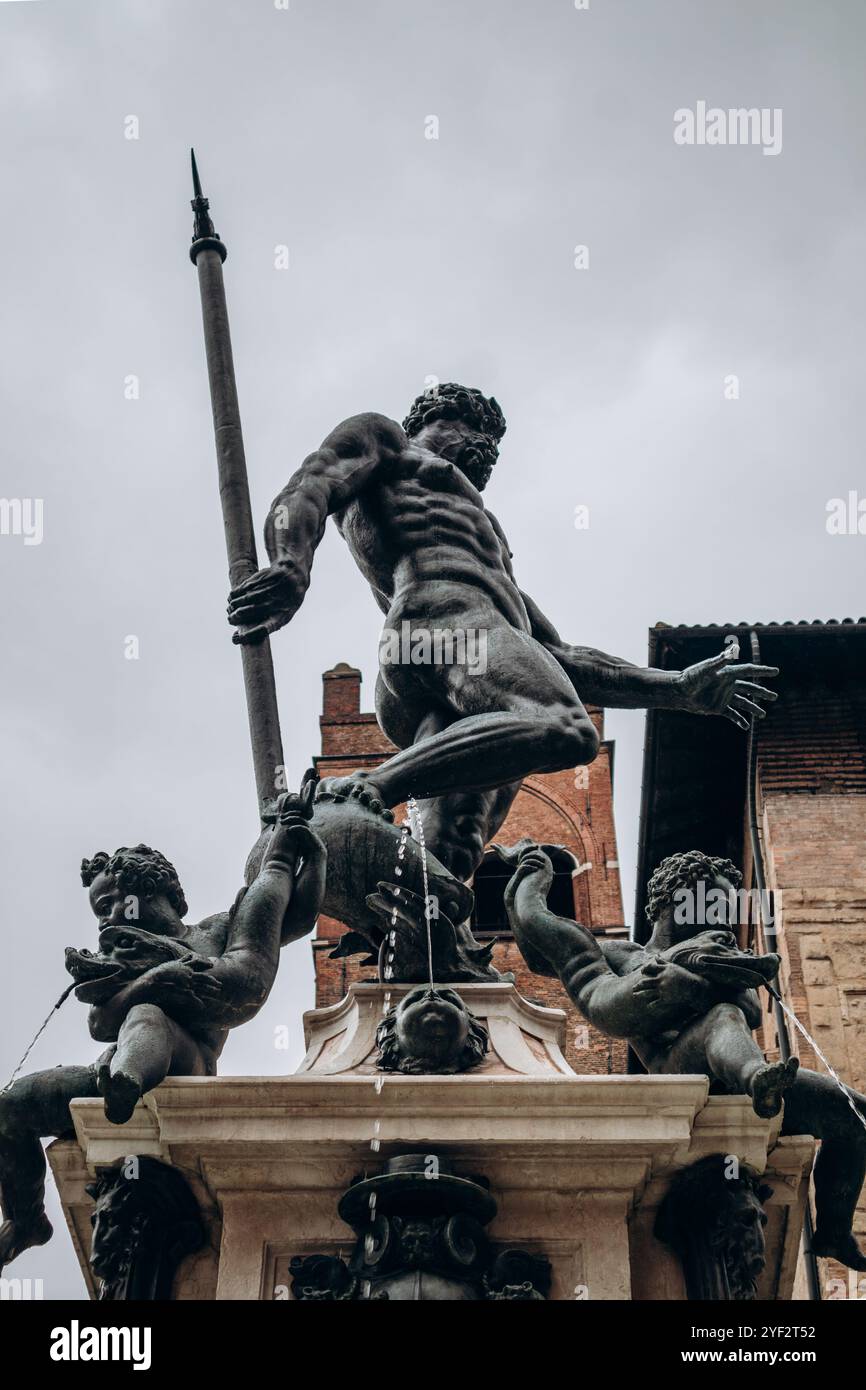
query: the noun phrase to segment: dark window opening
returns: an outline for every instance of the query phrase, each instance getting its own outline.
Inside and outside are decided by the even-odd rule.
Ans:
[[[513,872],[492,852],[487,854],[476,872],[472,886],[475,894],[475,903],[470,921],[473,932],[478,937],[489,935],[512,935],[504,904],[504,892]],[[566,851],[553,851],[550,856],[554,865],[554,880],[548,895],[548,908],[556,915],[575,920],[575,901],[573,871],[575,867],[573,857]]]

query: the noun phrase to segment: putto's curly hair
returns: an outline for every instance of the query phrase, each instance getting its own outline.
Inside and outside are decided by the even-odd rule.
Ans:
[[[429,1074],[422,1061],[402,1052],[396,1036],[397,1009],[393,1009],[382,1021],[377,1029],[376,1040],[379,1049],[378,1068],[384,1071],[420,1074]],[[462,1072],[480,1064],[488,1050],[489,1036],[486,1028],[476,1017],[467,1010],[469,1018],[468,1036],[461,1052],[449,1072]]]
[[[730,860],[707,855],[699,851],[690,851],[669,856],[663,860],[651,876],[648,885],[648,898],[645,910],[648,921],[653,924],[662,910],[672,902],[676,892],[684,888],[691,889],[700,881],[722,876],[728,879],[734,888],[738,888],[742,882],[742,874]]]
[[[161,853],[144,844],[139,844],[133,847],[120,847],[111,855],[99,851],[90,859],[83,859],[81,865],[81,878],[84,886],[88,888],[102,871],[113,875],[121,889],[145,898],[150,898],[163,893],[181,918],[188,912],[188,906],[175,868]]]
[[[462,421],[475,427],[498,443],[506,432],[506,422],[499,404],[493,397],[487,398],[478,389],[465,387],[456,383],[442,383],[417,397],[403,423],[406,434],[411,437],[417,434],[427,425],[438,419]]]

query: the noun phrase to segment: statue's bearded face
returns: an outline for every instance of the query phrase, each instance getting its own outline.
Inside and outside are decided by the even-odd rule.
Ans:
[[[490,477],[499,454],[497,442],[477,427],[461,420],[437,419],[424,427],[415,438],[420,445],[457,466],[479,491],[483,491]]]

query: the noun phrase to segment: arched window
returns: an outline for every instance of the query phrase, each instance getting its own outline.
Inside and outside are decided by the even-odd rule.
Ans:
[[[511,931],[504,904],[504,891],[513,872],[513,868],[503,862],[495,850],[488,850],[477,870],[472,885],[475,895],[475,904],[470,921],[473,934],[480,938],[491,935],[510,935]],[[556,915],[576,920],[574,871],[578,866],[574,854],[562,848],[545,846],[545,851],[551,859],[554,869],[554,880],[548,895],[548,907]]]

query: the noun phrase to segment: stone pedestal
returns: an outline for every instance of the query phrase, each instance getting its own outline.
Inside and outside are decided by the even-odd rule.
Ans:
[[[94,1290],[87,1260],[91,1202],[84,1189],[99,1168],[131,1154],[152,1155],[182,1170],[199,1200],[210,1244],[181,1264],[175,1283],[175,1298],[260,1299],[291,1297],[291,1258],[314,1254],[349,1255],[356,1235],[338,1216],[338,1202],[355,1177],[378,1173],[385,1158],[407,1152],[444,1154],[457,1173],[484,1175],[499,1208],[486,1233],[496,1247],[518,1246],[551,1261],[553,1300],[684,1299],[679,1261],[652,1234],[655,1211],[674,1171],[710,1153],[730,1154],[764,1174],[774,1193],[768,1202],[768,1257],[759,1297],[790,1299],[813,1145],[810,1139],[777,1140],[778,1123],[760,1120],[745,1097],[709,1097],[705,1076],[574,1076],[561,1056],[564,1014],[527,1004],[509,984],[460,986],[468,1007],[488,1022],[492,1050],[482,1067],[457,1076],[385,1076],[374,1067],[375,1024],[382,1017],[383,986],[358,985],[341,1005],[306,1016],[308,1052],[297,1075],[283,1078],[188,1078],[167,1080],[140,1105],[127,1126],[112,1126],[95,1099],[73,1103],[76,1141],[54,1142],[48,1153],[85,1276]],[[390,1003],[396,1003],[401,987],[392,987]]]

